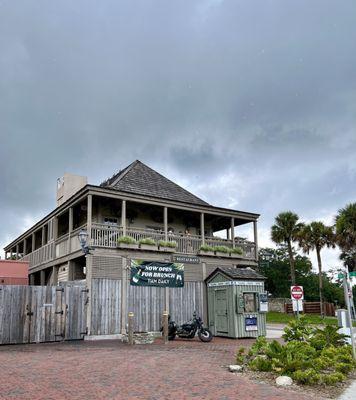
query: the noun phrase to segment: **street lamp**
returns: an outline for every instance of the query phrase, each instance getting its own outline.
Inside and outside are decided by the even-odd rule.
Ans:
[[[90,254],[90,248],[87,243],[88,241],[88,236],[89,236],[87,231],[83,229],[81,229],[78,235],[78,239],[83,252],[84,252],[85,255]]]

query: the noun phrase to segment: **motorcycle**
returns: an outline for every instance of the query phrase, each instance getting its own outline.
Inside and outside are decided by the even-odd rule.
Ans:
[[[173,321],[172,321],[170,316],[168,316],[168,339],[173,340],[177,337],[184,338],[193,339],[197,332],[199,339],[203,342],[209,342],[212,340],[213,336],[209,329],[208,329],[203,326],[203,322],[201,318],[196,315],[194,311],[192,320],[189,321],[179,326]],[[160,329],[163,331],[163,328]]]

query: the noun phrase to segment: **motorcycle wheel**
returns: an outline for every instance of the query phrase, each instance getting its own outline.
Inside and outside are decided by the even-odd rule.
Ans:
[[[209,329],[203,329],[198,332],[199,339],[203,342],[210,342],[213,338],[213,336]]]
[[[176,335],[175,333],[168,335],[168,340],[171,341],[175,339]]]

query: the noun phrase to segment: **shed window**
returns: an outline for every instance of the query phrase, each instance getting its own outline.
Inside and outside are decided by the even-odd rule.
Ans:
[[[255,293],[245,293],[243,294],[244,304],[244,312],[248,313],[252,313],[257,312],[257,294]]]

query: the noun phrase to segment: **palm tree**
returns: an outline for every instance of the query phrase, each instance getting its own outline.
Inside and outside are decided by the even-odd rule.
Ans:
[[[298,222],[299,216],[291,211],[287,211],[279,214],[275,217],[275,223],[271,229],[271,238],[275,243],[280,244],[286,244],[288,249],[289,259],[291,274],[291,282],[294,286],[296,282],[295,273],[295,262],[293,254],[292,243],[297,240],[298,234],[303,226],[303,223]]]
[[[310,251],[316,251],[317,257],[319,276],[319,293],[321,313],[322,317],[324,315],[323,304],[323,283],[321,254],[321,250],[325,247],[335,247],[335,236],[333,230],[333,228],[325,225],[319,221],[314,221],[309,224],[304,226],[301,230],[298,235],[298,239],[300,247],[302,248],[304,252],[309,254]]]
[[[356,203],[350,203],[345,207],[339,210],[335,220],[336,236],[336,241],[343,253],[343,258],[348,259],[348,264],[352,270],[356,270]]]

